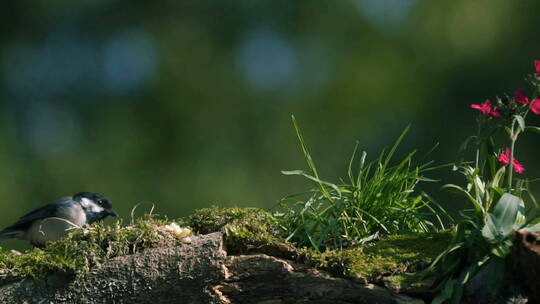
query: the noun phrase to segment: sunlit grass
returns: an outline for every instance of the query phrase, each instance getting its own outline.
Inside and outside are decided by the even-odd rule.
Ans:
[[[425,177],[424,174],[442,166],[434,166],[432,161],[416,166],[413,161],[416,151],[411,152],[395,165],[391,163],[395,152],[409,128],[405,129],[388,152],[383,151],[375,160],[367,163],[367,153],[363,151],[357,159],[358,143],[355,148],[349,164],[347,180],[342,180],[338,183],[332,183],[321,179],[296,121],[293,115],[293,123],[305,158],[311,173],[309,174],[301,170],[283,171],[285,175],[300,175],[313,182],[315,188],[302,193],[289,196],[283,199],[281,205],[286,212],[279,215],[288,234],[287,239],[301,246],[307,246],[319,250],[328,248],[337,249],[352,247],[386,234],[435,231],[444,226],[441,216],[449,216],[439,205],[431,201],[425,193],[416,191],[417,184],[422,181],[434,181]]]

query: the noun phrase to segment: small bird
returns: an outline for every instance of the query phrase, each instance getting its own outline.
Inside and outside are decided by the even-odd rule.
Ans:
[[[27,240],[33,245],[39,247],[45,246],[48,242],[57,240],[67,235],[72,230],[103,219],[110,215],[117,217],[118,213],[113,209],[110,200],[99,194],[90,192],[81,192],[69,197],[60,199],[30,212],[23,216],[14,224],[0,231],[0,240],[7,239],[18,239]]]

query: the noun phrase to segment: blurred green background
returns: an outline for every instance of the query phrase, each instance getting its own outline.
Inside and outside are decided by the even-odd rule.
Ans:
[[[373,157],[392,143],[407,124],[413,125],[401,148],[401,155],[415,148],[426,151],[438,141],[441,145],[430,157],[440,163],[453,161],[459,144],[475,130],[475,111],[468,106],[525,86],[524,76],[533,72],[533,59],[540,59],[539,1],[469,0],[438,1],[414,0],[294,1],[118,1],[110,0],[42,1],[3,1],[0,7],[0,213],[0,226],[6,226],[31,209],[57,198],[81,191],[99,192],[110,198],[126,220],[134,204],[141,203],[140,212],[149,210],[153,202],[156,212],[174,218],[187,215],[198,207],[235,205],[271,208],[281,197],[310,187],[302,178],[282,176],[279,170],[306,169],[290,120],[291,113],[296,115],[322,176],[333,181],[344,175],[356,140]],[[527,136],[518,145],[518,158],[527,167],[526,177],[540,177],[538,154],[539,137]],[[461,199],[440,192],[440,184],[426,188],[448,208],[463,207]],[[462,183],[461,176],[446,169],[433,173],[432,177]]]

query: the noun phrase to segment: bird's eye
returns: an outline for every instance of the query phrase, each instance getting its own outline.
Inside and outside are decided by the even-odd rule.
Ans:
[[[96,202],[100,205],[104,204],[103,203],[103,200],[100,199]]]

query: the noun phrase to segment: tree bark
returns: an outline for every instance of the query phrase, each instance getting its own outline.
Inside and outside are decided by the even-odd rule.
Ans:
[[[284,259],[263,254],[228,256],[223,247],[223,240],[220,232],[191,238],[191,243],[173,247],[148,249],[141,253],[114,258],[94,269],[87,275],[79,278],[58,274],[53,274],[41,281],[28,280],[10,283],[0,287],[0,303],[195,303],[248,303],[269,304],[310,303],[335,303],[339,304],[352,303],[423,303],[423,301],[402,295],[397,295],[382,287],[334,277],[324,272]]]
[[[516,232],[512,251],[510,273],[512,281],[519,282],[523,290],[527,295],[530,302],[528,303],[540,303],[540,233],[523,229]]]

